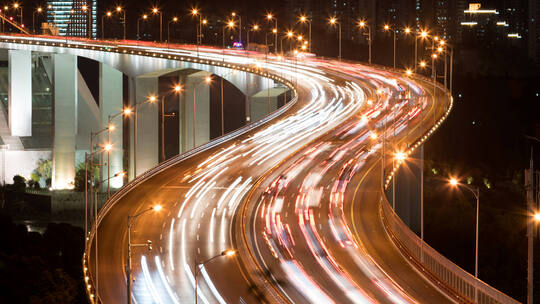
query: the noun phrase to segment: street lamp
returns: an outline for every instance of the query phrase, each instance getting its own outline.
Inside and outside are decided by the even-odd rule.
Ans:
[[[308,23],[309,29],[309,52],[311,52],[312,38],[311,31],[312,21],[305,16],[300,16],[299,20],[303,23]]]
[[[91,34],[90,27],[91,22],[90,19],[91,11],[87,5],[86,4],[81,7],[82,11],[86,14],[87,20],[86,25],[87,31],[87,35],[89,39],[91,38]]]
[[[152,242],[148,239],[147,243],[137,244],[131,244],[131,227],[135,219],[146,213],[150,211],[158,212],[163,209],[161,205],[156,205],[152,207],[142,211],[132,216],[128,215],[127,218],[127,228],[128,232],[127,243],[127,252],[128,250],[127,259],[126,273],[127,285],[127,303],[130,304],[132,303],[131,290],[132,287],[131,282],[132,281],[131,276],[131,247],[147,247],[150,252],[152,249]]]
[[[383,26],[385,31],[390,31],[390,29],[393,33],[393,67],[395,70],[396,66],[396,30],[391,29],[391,27],[387,24]]]
[[[178,22],[178,17],[174,17],[168,22],[167,29],[167,39],[168,37],[167,41],[169,44],[170,40],[170,28],[169,28],[171,23],[174,22],[174,23]]]
[[[473,193],[473,194],[476,199],[476,222],[475,245],[475,278],[478,278],[478,247],[479,225],[479,197],[480,193],[479,191],[479,187],[472,187],[466,184],[463,184],[459,182],[456,178],[450,178],[449,180],[449,184],[454,187],[458,187],[460,186],[468,190]],[[475,292],[475,297],[476,299],[477,292]]]
[[[249,45],[249,32],[252,31],[254,32],[259,30],[259,26],[256,24],[254,25],[250,28],[249,28],[246,30],[247,38],[246,50],[248,49]]]
[[[143,14],[139,19],[138,17],[137,24],[137,39],[140,39],[140,20],[142,20],[146,21],[148,19],[148,15],[147,14]]]
[[[236,14],[236,12],[232,12],[231,15],[233,18],[238,17],[239,21],[239,43],[242,44],[242,20],[241,16]]]
[[[274,33],[275,37],[274,49],[274,53],[277,53],[277,43],[278,31],[278,27],[277,18],[270,13],[267,13],[266,18],[269,22],[273,19],[275,20],[275,26],[273,30],[271,31]]]
[[[162,23],[163,19],[162,17],[162,13],[157,7],[153,7],[155,8],[152,8],[152,12],[154,15],[159,13],[160,19],[160,41],[161,43],[163,39],[162,34]]]
[[[123,27],[123,38],[125,41],[126,37],[126,13],[124,9],[120,6],[117,6],[116,8],[116,12],[121,13],[123,13],[123,19],[122,17]]]
[[[102,37],[102,40],[104,40],[104,19],[105,17],[110,18],[112,16],[112,12],[111,11],[107,11],[106,14],[102,15],[101,20]]]
[[[36,13],[42,14],[43,10],[41,7],[37,7],[33,14],[32,23],[32,28],[34,35],[35,33],[35,17]]]
[[[359,21],[358,25],[362,30],[365,26],[368,30],[368,44],[369,50],[368,63],[371,64],[372,62],[372,41],[371,32],[371,28],[368,24],[368,23],[362,20],[360,21]]]
[[[339,29],[339,35],[338,33],[339,40],[339,44],[338,59],[341,60],[341,23],[339,23],[335,17],[331,17],[333,18],[330,18],[329,23],[333,26],[337,24]]]
[[[212,78],[211,76],[206,76],[203,80],[193,85],[193,105],[192,103],[193,109],[192,132],[193,138],[193,148],[197,147],[196,142],[196,89],[199,85],[204,84],[210,85]]]
[[[223,251],[219,254],[200,263],[195,260],[195,271],[194,275],[195,283],[195,303],[198,304],[198,274],[200,273],[201,269],[204,265],[217,258],[222,257],[232,257],[236,255],[236,250],[230,249],[228,250]]]
[[[23,24],[23,8],[19,3],[15,2],[13,5],[13,8],[16,10],[20,10],[20,22],[22,26]]]
[[[294,37],[294,32],[290,31],[288,31],[287,34],[280,39],[280,45],[281,53],[283,53],[283,39],[286,38],[290,39]]]

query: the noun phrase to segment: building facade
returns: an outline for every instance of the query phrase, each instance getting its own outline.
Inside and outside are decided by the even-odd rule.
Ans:
[[[46,1],[49,8],[47,12],[47,22],[55,25],[59,32],[59,35],[64,36],[79,37],[96,38],[97,32],[97,0],[68,0],[66,1]]]

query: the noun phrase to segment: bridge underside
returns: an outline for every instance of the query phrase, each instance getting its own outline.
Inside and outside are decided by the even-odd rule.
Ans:
[[[36,180],[42,187],[46,186],[55,189],[74,188],[77,170],[83,170],[85,154],[90,152],[91,133],[106,128],[110,123],[115,126],[112,132],[102,132],[92,143],[95,150],[110,142],[113,146],[111,153],[98,153],[95,161],[104,164],[109,162],[110,167],[99,170],[103,180],[110,178],[112,189],[121,187],[124,183],[161,162],[245,125],[249,121],[258,120],[284,104],[286,89],[274,81],[253,74],[192,63],[158,64],[145,63],[140,74],[134,74],[133,68],[124,69],[122,64],[112,65],[70,53],[52,53],[22,49],[1,49],[0,54],[0,142],[4,161],[1,179],[9,184],[15,174]],[[38,164],[48,164],[52,167],[50,176],[36,175]],[[116,115],[126,108],[136,109],[136,115]],[[182,90],[178,95],[171,89],[178,84],[182,85]],[[128,172],[127,179],[113,175],[123,171]],[[148,103],[150,95],[158,97],[155,103]],[[212,79],[210,85],[204,81],[208,75]]]

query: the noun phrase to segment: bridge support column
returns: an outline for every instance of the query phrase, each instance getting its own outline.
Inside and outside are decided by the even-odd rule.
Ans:
[[[9,50],[9,82],[9,123],[12,136],[32,136],[32,55],[31,51],[21,50]]]
[[[53,54],[53,69],[54,105],[53,122],[54,128],[53,151],[53,162],[52,185],[53,189],[66,189],[73,188],[75,175],[75,151],[76,145],[77,115],[77,57],[69,54]]]
[[[140,104],[137,110],[137,140],[136,163],[136,171],[138,175],[157,165],[159,160],[159,136],[158,115],[160,106],[159,102],[159,98],[153,103],[144,103],[152,95],[157,96],[158,90],[158,77],[154,75],[136,77],[135,88],[136,103]]]
[[[210,89],[209,85],[218,85],[214,83],[207,84],[204,79],[211,74],[202,71],[186,75],[184,83],[184,89],[181,101],[180,113],[181,117],[179,121],[181,130],[180,135],[181,151],[184,152],[202,144],[207,143],[210,139]],[[193,128],[195,125],[195,133]]]
[[[287,89],[283,87],[276,87],[274,88],[270,88],[264,89],[255,94],[251,97],[250,102],[251,118],[253,122],[259,120],[270,113],[274,111],[278,108],[279,100],[284,98],[284,94]]]
[[[109,116],[115,115],[121,112],[123,104],[122,100],[123,96],[123,74],[119,71],[105,64],[100,64],[100,101],[102,128],[107,127]],[[109,142],[114,146],[109,156],[110,160],[110,173],[105,167],[103,171],[103,179],[107,179],[117,173],[123,171],[123,114],[115,118],[110,122],[114,125],[114,129],[110,134],[110,138],[104,140]],[[124,177],[115,177],[110,180],[111,184],[111,188],[119,188],[123,185]],[[106,160],[107,154],[104,154]],[[105,188],[108,185],[104,184]]]

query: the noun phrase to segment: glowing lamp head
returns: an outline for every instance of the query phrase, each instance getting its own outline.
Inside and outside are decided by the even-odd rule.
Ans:
[[[277,33],[277,29],[275,27],[273,30],[272,28],[272,31],[275,35]]]
[[[439,56],[435,53],[433,55],[432,53],[432,58],[435,59]]]
[[[122,11],[122,7],[118,6],[117,8],[116,6],[116,11],[118,12]]]
[[[390,28],[390,26],[388,25],[384,25],[384,30],[389,30]]]
[[[396,160],[402,162],[400,161],[404,161],[406,158],[406,154],[404,152],[398,151],[400,152],[396,152],[395,157]]]
[[[47,7],[48,9],[52,9],[52,5],[50,3]]]
[[[533,216],[534,221],[536,222],[540,222],[540,213],[535,213]]]
[[[255,31],[259,30],[259,26],[258,25],[254,25],[253,28],[254,32]]]
[[[229,25],[227,26],[231,28],[234,27],[235,23],[233,21],[229,21],[227,25]]]
[[[370,136],[371,139],[374,140],[378,138],[378,135],[375,133],[371,133]]]
[[[456,186],[459,184],[459,183],[457,179],[455,178],[450,178],[449,183],[451,184],[449,185]]]
[[[173,22],[177,22],[178,21],[178,17],[174,17],[172,20]]]
[[[111,124],[106,128],[110,131],[114,131],[115,129],[115,125]]]
[[[208,85],[211,81],[212,79],[210,76],[206,76],[204,80]]]
[[[426,62],[425,61],[421,61],[419,64],[421,68],[422,66],[422,68],[426,67]]]
[[[19,3],[15,3],[14,2],[13,7],[17,9],[18,7],[19,9]]]
[[[88,7],[87,5],[83,5],[82,8],[83,11],[85,11],[89,8]]]
[[[337,23],[337,19],[334,17],[333,16],[330,20],[330,24],[334,25],[335,24]]]
[[[439,43],[441,44],[439,45],[444,45],[447,43],[443,40],[442,39]]]
[[[231,257],[235,255],[236,253],[236,251],[231,249],[227,250],[226,250],[221,253],[222,256],[226,256]]]
[[[359,21],[358,25],[362,28],[366,26],[366,22],[364,21]]]
[[[113,175],[116,177],[123,177],[127,174],[126,173],[125,171],[120,171],[122,172],[119,172]]]
[[[155,14],[159,12],[158,8],[153,8],[152,10],[152,14],[153,13]]]
[[[438,47],[437,50],[438,52],[442,52],[443,50],[443,48],[442,47]]]
[[[148,18],[148,15],[145,14],[141,17],[145,20]]]
[[[153,206],[152,209],[157,212],[162,210],[163,207],[162,206],[158,204],[158,205]]]
[[[110,17],[112,14],[112,12],[108,11],[107,13],[106,11],[106,16]]]
[[[197,15],[198,14],[198,10],[196,9],[192,9],[191,12],[192,15]]]
[[[306,16],[301,16],[300,19],[301,22],[306,22],[307,20]]]
[[[126,115],[128,115],[132,113],[132,110],[130,108],[126,108],[123,110],[123,114]]]
[[[237,13],[233,12],[230,14],[234,17],[237,15],[235,14]]]
[[[300,35],[297,37],[298,41],[302,41],[303,40],[303,36],[301,35]]]
[[[412,72],[409,68],[408,70],[407,68],[406,73],[407,76],[411,76],[412,74]]]
[[[428,35],[429,34],[425,31],[422,31],[420,35],[422,38],[426,38]]]
[[[407,34],[411,33],[411,29],[408,27],[404,29],[404,32]]]
[[[182,90],[182,89],[181,85],[177,85],[174,87],[174,91],[177,93],[181,92]]]
[[[148,100],[150,100],[148,101],[152,103],[155,102],[157,99],[157,97],[152,95],[153,96],[150,96]]]
[[[291,31],[290,30],[287,34],[288,37],[293,37],[294,33]]]
[[[306,45],[302,45],[301,49],[304,51],[308,48],[307,47]]]
[[[109,143],[105,145],[104,148],[105,151],[109,151],[112,150],[112,144]]]
[[[269,14],[266,15],[266,18],[269,20],[273,19],[273,15],[269,13]]]
[[[203,22],[201,23],[206,25],[208,23],[207,19],[203,19],[202,21]]]
[[[40,7],[38,7],[37,10],[38,13],[40,13],[44,10]]]
[[[436,35],[433,39],[436,41],[440,40],[439,39],[438,35],[437,37]]]

